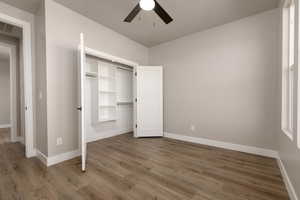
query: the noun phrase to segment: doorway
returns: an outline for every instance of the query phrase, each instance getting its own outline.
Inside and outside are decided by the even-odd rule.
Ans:
[[[23,90],[24,104],[20,106],[20,110],[24,112],[24,134],[25,154],[27,158],[35,156],[34,139],[34,134],[33,105],[33,86],[32,67],[33,69],[32,62],[33,58],[32,57],[32,28],[30,23],[8,15],[0,13],[0,21],[3,23],[20,28],[22,33],[22,39],[20,43],[20,52],[23,54],[20,56],[20,60],[23,65],[23,72],[20,76],[20,82],[23,86]],[[13,129],[12,132],[16,132]]]
[[[0,139],[0,143],[12,142],[16,142],[18,141],[22,142],[21,113],[20,109],[21,105],[21,90],[18,78],[20,70],[20,65],[17,66],[17,53],[18,39],[13,37],[7,36],[0,32],[0,92],[2,97],[0,103],[0,133],[1,131]]]
[[[133,132],[133,138],[146,137],[163,137],[163,92],[162,85],[163,73],[162,66],[139,66],[137,63],[86,47],[84,40],[84,34],[80,33],[80,44],[78,50],[79,59],[78,72],[78,108],[77,106],[79,121],[79,141],[81,152],[81,164],[82,171],[86,171],[87,153],[87,143],[91,141],[88,138],[90,131],[90,127],[98,123],[104,131],[111,130],[106,135],[100,134],[100,138],[93,138],[93,141],[128,132]],[[127,123],[122,125],[122,121]],[[122,131],[123,126],[126,128]]]

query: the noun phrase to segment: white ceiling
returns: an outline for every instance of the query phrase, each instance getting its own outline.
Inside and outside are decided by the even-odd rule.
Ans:
[[[3,2],[9,4],[13,6],[24,10],[32,13],[35,13],[39,5],[39,3],[43,0],[0,0]]]
[[[152,11],[142,11],[135,19],[132,23],[125,23],[123,20],[138,2],[138,0],[54,0],[116,31],[144,45],[149,47],[200,31],[216,26],[231,22],[257,13],[276,8],[278,4],[278,0],[157,0],[162,6],[175,20],[166,26],[157,15]],[[35,11],[40,0],[1,0],[10,4],[31,12]]]

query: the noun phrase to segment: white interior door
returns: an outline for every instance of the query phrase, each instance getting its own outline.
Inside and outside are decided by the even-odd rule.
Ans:
[[[78,90],[78,109],[77,107],[79,118],[79,140],[81,152],[82,171],[86,171],[86,163],[87,145],[86,141],[85,124],[85,94],[84,90],[85,86],[85,74],[86,68],[85,70],[86,61],[86,57],[84,40],[84,36],[81,32],[80,37],[79,57],[78,78],[78,85],[79,83]]]
[[[136,68],[136,73],[135,75],[136,79],[135,83],[136,91],[136,124],[135,137],[163,137],[163,70],[161,66],[140,66]]]

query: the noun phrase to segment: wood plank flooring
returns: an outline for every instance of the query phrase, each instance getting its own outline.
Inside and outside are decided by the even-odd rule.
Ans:
[[[0,128],[0,145],[6,143],[10,142],[10,128]]]
[[[0,145],[0,200],[7,200],[15,199],[42,200],[129,200],[285,200],[289,199],[276,162],[274,159],[205,146],[188,143],[162,138],[134,139],[130,133],[88,144],[88,164],[86,173],[80,172],[80,162],[79,157],[46,169],[36,158],[30,159],[24,159],[24,148],[19,144],[4,143]]]

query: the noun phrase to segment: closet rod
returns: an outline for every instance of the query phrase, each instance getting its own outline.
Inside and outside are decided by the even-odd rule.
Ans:
[[[97,78],[99,76],[88,74],[84,75],[89,78]]]
[[[95,58],[99,61],[103,61],[108,62],[119,65],[118,67],[116,68],[126,70],[132,72],[134,71],[130,66],[126,67],[122,67],[125,66],[127,66],[127,65],[113,61],[114,60],[110,60],[103,58],[91,55],[88,56]],[[123,65],[123,66],[119,66],[121,65]]]
[[[128,71],[133,72],[133,69],[132,69],[125,67],[117,66],[118,69],[120,69]]]

